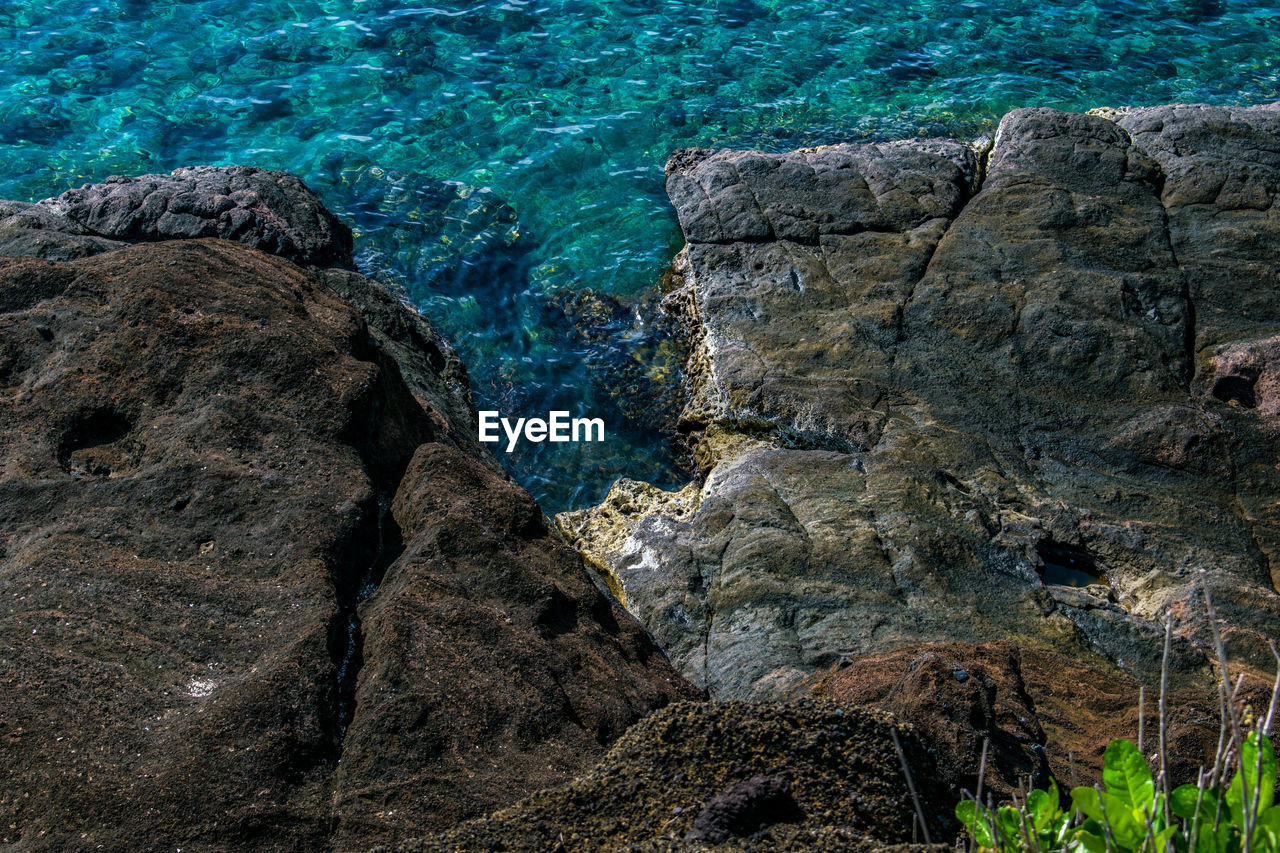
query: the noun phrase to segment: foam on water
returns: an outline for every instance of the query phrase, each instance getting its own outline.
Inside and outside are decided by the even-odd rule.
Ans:
[[[608,390],[591,381],[584,350],[546,303],[547,296],[585,288],[626,297],[654,284],[680,241],[663,189],[663,162],[674,148],[695,145],[786,149],[807,144],[919,134],[977,135],[1013,107],[1047,105],[1070,109],[1174,102],[1249,103],[1279,99],[1280,7],[1218,0],[1045,2],[760,0],[497,0],[414,4],[389,0],[20,0],[0,7],[0,197],[31,200],[115,173],[166,171],[181,165],[246,163],[297,172],[357,227],[365,267],[395,280],[458,346],[471,369],[480,403],[528,417],[559,407],[590,415],[609,409]],[[508,461],[519,479],[552,510],[593,502],[619,473],[670,484],[678,480],[660,437],[618,421],[613,440],[600,445],[526,445]]]

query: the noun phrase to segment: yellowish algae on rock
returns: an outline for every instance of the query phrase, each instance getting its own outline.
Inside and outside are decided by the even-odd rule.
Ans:
[[[675,492],[669,492],[643,482],[620,477],[599,505],[556,515],[555,520],[558,529],[605,581],[610,591],[623,606],[627,606],[626,593],[622,583],[605,558],[605,554],[616,553],[644,517],[660,513],[678,520],[685,520],[699,508],[701,498],[700,489],[694,482]]]

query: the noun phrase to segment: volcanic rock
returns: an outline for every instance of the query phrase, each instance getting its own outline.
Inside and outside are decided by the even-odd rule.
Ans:
[[[756,776],[734,783],[711,799],[695,819],[693,827],[686,837],[687,841],[718,844],[734,836],[748,836],[771,824],[796,821],[803,818],[803,814],[791,794],[790,783],[784,776]]]
[[[583,772],[630,723],[671,700],[695,696],[639,626],[595,587],[575,553],[547,528],[538,506],[477,446],[465,372],[450,348],[417,313],[349,269],[307,269],[251,246],[267,246],[301,262],[340,263],[350,256],[347,234],[297,180],[258,171],[197,169],[72,191],[55,204],[9,206],[56,244],[56,214],[72,220],[76,259],[0,258],[0,843],[15,850],[307,850],[364,848],[382,840],[441,829]],[[165,239],[222,230],[244,241]]]
[[[179,168],[168,175],[114,176],[99,184],[89,184],[35,204],[0,201],[0,254],[64,260],[93,254],[122,244],[186,238],[217,237],[233,240],[304,265],[351,267],[352,237],[350,229],[331,214],[296,176],[249,167],[196,167]]]

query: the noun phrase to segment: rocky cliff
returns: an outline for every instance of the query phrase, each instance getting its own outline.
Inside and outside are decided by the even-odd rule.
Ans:
[[[975,766],[983,738],[1000,731],[1019,767],[1033,772],[1047,755],[1067,779],[1069,752],[1096,760],[1108,734],[1133,734],[1139,685],[1157,690],[1167,618],[1172,620],[1171,682],[1190,718],[1217,719],[1204,588],[1211,592],[1235,664],[1275,671],[1268,640],[1280,634],[1280,372],[1280,105],[1250,108],[1176,106],[1081,115],[1036,108],[1006,115],[993,139],[842,145],[783,154],[698,150],[678,152],[667,165],[667,187],[686,238],[667,303],[694,342],[686,367],[690,396],[680,419],[704,476],[679,494],[623,480],[599,507],[559,519],[687,677],[719,699],[778,699],[820,693],[919,713],[948,729],[963,760]]]
[[[424,318],[351,269],[351,233],[294,177],[256,170],[202,168],[90,186],[38,204],[0,203],[0,335],[0,845],[9,850],[347,850],[451,825],[583,772],[629,725],[654,707],[694,695],[639,626],[596,589],[575,553],[549,530],[537,505],[477,446],[465,370]]]

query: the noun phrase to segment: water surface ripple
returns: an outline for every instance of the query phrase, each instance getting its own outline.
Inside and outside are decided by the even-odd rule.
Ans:
[[[658,435],[624,419],[610,399],[618,390],[593,379],[590,359],[648,357],[628,350],[634,332],[603,354],[573,334],[554,304],[566,294],[587,289],[626,298],[654,284],[680,240],[663,188],[662,164],[674,148],[695,145],[785,149],[817,143],[922,134],[977,135],[1012,107],[1046,105],[1069,109],[1171,102],[1250,103],[1277,99],[1280,6],[1216,0],[1046,2],[833,0],[497,0],[420,4],[379,0],[20,0],[0,6],[0,197],[33,200],[112,174],[166,171],[181,165],[245,163],[297,172],[357,228],[363,267],[392,280],[458,345],[472,372],[480,404],[527,416],[555,408],[611,415],[614,438],[603,445],[526,445],[505,461],[550,511],[595,502],[619,473],[674,484],[679,478]]]

